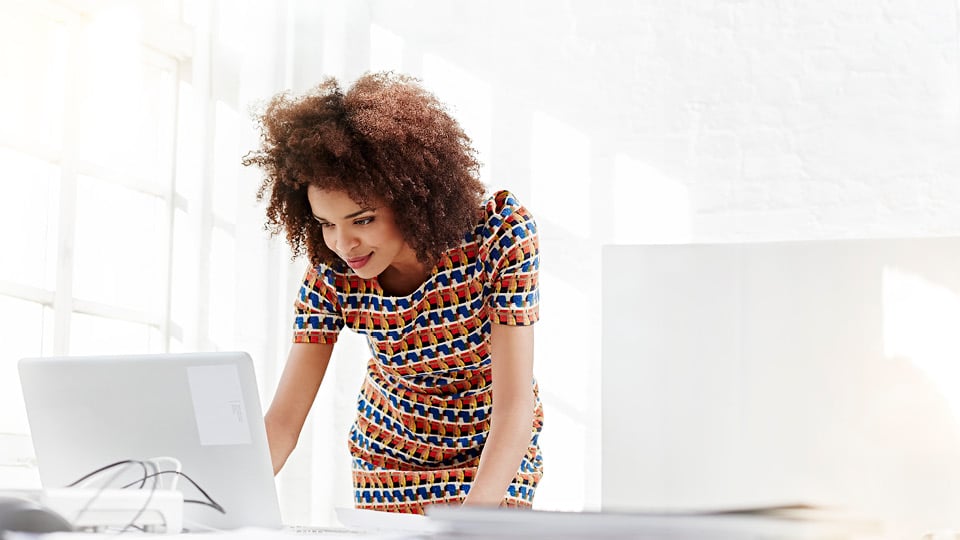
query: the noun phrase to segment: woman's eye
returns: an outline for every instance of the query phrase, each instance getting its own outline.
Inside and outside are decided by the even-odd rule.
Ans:
[[[357,225],[365,225],[373,222],[375,218],[371,217],[365,217],[367,218],[362,218],[355,221],[354,223]]]
[[[332,227],[333,224],[328,222],[318,222],[321,228],[325,229],[328,228]]]

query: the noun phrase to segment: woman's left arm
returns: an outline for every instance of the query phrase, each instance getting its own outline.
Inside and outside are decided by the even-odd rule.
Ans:
[[[533,372],[533,353],[534,335],[533,326],[510,326],[493,323],[491,331],[490,344],[493,404],[490,430],[480,460],[478,469],[469,493],[464,501],[465,505],[497,506],[503,501],[508,487],[517,474],[521,461],[529,446],[534,415]]]

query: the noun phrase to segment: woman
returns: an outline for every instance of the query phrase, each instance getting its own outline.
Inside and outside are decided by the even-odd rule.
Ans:
[[[357,507],[420,514],[429,503],[530,507],[543,470],[538,442],[543,417],[533,373],[533,324],[538,318],[538,235],[533,217],[505,190],[485,198],[470,140],[437,99],[411,78],[390,73],[365,74],[344,93],[332,77],[304,96],[276,95],[260,119],[262,146],[243,160],[266,172],[257,198],[268,200],[267,220],[274,233],[283,231],[296,256],[306,253],[311,261],[297,299],[294,343],[265,420],[275,474],[292,452],[327,366],[340,330],[345,327],[366,335],[371,353],[349,439]]]

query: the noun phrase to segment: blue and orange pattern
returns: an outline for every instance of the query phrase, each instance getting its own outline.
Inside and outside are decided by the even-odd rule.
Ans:
[[[366,336],[372,354],[357,403],[357,416],[350,432],[349,446],[352,457],[355,502],[358,508],[422,514],[426,505],[462,501],[469,492],[489,430],[492,403],[489,335],[492,324],[531,325],[539,318],[539,251],[537,227],[530,213],[508,191],[499,191],[484,203],[484,218],[460,245],[442,254],[429,279],[409,296],[386,296],[375,278],[362,279],[346,266],[320,266],[307,271],[296,305],[294,342],[335,343],[340,330],[345,326]],[[542,460],[538,442],[544,416],[534,379],[535,413],[528,449],[504,500],[504,505],[529,507],[542,474]]]

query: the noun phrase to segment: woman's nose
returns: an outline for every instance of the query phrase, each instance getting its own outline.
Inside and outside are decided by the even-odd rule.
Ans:
[[[344,229],[340,229],[337,234],[336,243],[337,241],[337,250],[341,253],[345,254],[349,253],[351,249],[357,245],[357,238]]]

